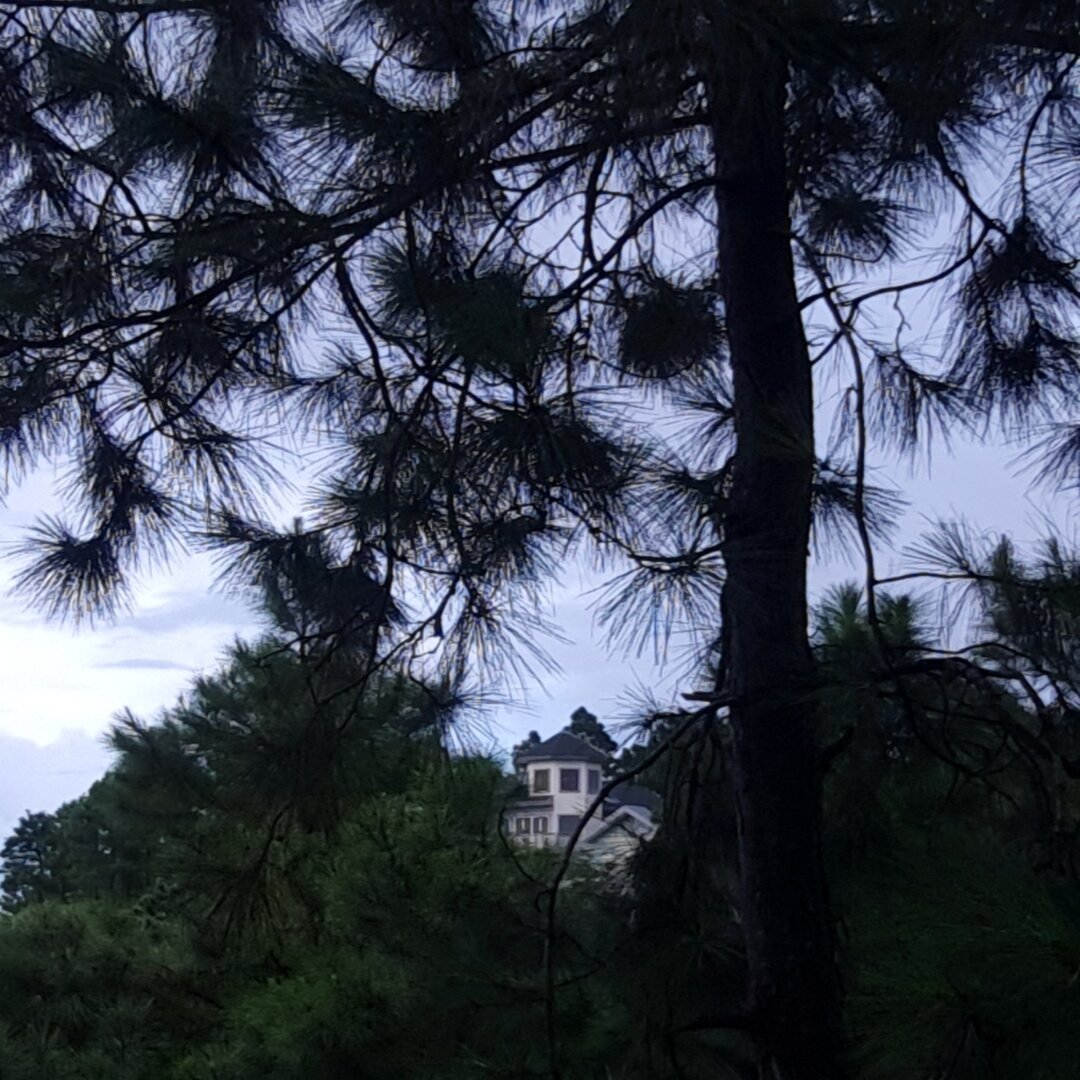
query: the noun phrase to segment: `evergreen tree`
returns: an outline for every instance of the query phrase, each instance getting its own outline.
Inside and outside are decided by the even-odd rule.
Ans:
[[[64,886],[56,877],[56,820],[54,815],[40,812],[28,813],[19,819],[15,829],[5,842],[2,851],[3,879],[3,908],[10,912],[23,905],[55,895],[63,896]]]
[[[306,659],[277,643],[277,648],[238,649],[229,664],[149,725],[129,719],[113,732],[120,759],[107,777],[68,809],[24,821],[12,843],[8,877],[18,910],[0,922],[0,1039],[5,1077],[173,1077],[346,1076],[367,1072],[411,1078],[543,1075],[547,1058],[545,956],[573,1009],[559,1020],[559,1033],[577,1046],[572,1077],[620,1067],[616,1030],[622,1017],[606,984],[589,981],[624,924],[602,917],[587,874],[577,872],[557,930],[549,930],[540,904],[554,860],[551,852],[517,852],[500,832],[499,805],[504,779],[494,761],[442,753],[438,726],[416,722],[424,698],[414,685],[386,676],[380,698],[336,715],[349,721],[329,769],[315,738],[304,756],[312,699]],[[153,837],[134,861],[132,837]],[[22,858],[39,837],[40,859]],[[63,893],[51,887],[64,872]]]
[[[163,834],[153,821],[134,813],[121,774],[114,770],[92,785],[83,796],[65,803],[53,814],[33,813],[23,817],[5,844],[2,855],[4,906],[9,912],[46,899],[98,899],[108,896],[132,899],[142,894],[153,883],[155,852]]]
[[[140,1080],[151,1075],[168,1076],[182,1048],[200,1041],[219,1019],[222,1007],[213,980],[205,976],[183,926],[158,919],[114,901],[36,904],[0,922],[0,1044],[5,1076],[13,1080],[35,1080],[46,1076],[64,1080]]]
[[[608,733],[606,729],[596,716],[583,707],[579,707],[571,714],[570,723],[566,730],[584,739],[596,748],[607,754],[614,754],[618,748],[618,744]]]
[[[14,915],[0,921],[0,1050],[11,1077],[259,1077],[390,1073],[408,1078],[549,1075],[551,1022],[557,1043],[573,1049],[561,1072],[569,1080],[758,1076],[753,1030],[737,1023],[747,969],[739,921],[738,844],[730,818],[716,834],[679,827],[700,801],[730,802],[730,731],[717,725],[706,743],[684,734],[653,768],[665,792],[665,838],[638,853],[632,889],[623,875],[576,867],[553,926],[543,914],[559,852],[515,849],[497,829],[503,778],[490,760],[446,756],[412,713],[417,700],[390,677],[378,712],[369,703],[352,718],[334,770],[280,765],[279,752],[298,753],[305,724],[307,659],[280,644],[246,649],[152,724],[125,724],[116,768],[79,801],[20,827],[9,873],[22,887]],[[1003,677],[987,678],[1006,642],[987,641],[975,662],[936,646],[925,609],[909,598],[881,595],[876,628],[856,587],[837,589],[815,610],[813,642],[822,682],[827,858],[837,910],[845,928],[841,955],[853,1067],[859,1076],[1065,1077],[1080,1050],[1075,1027],[1076,866],[1080,789],[1066,774],[1078,733],[1064,713],[1042,714]],[[1012,589],[1022,585],[1048,607],[1040,566],[1014,560]],[[911,670],[899,688],[883,669],[878,632]],[[548,955],[562,1008],[552,1017],[545,985]],[[671,717],[655,722],[650,752],[673,734]],[[710,767],[694,771],[686,763],[704,755]],[[299,777],[307,777],[307,799],[295,797]],[[334,796],[311,803],[314,787]],[[40,858],[22,857],[37,841]]]
[[[131,569],[215,513],[212,535],[247,584],[319,545],[321,564],[353,587],[350,612],[319,631],[323,651],[339,640],[357,657],[356,686],[438,640],[446,676],[538,661],[533,596],[577,537],[595,540],[623,571],[600,616],[625,643],[663,645],[674,628],[713,653],[715,682],[673,730],[721,745],[716,722],[727,717],[724,754],[691,753],[687,763],[728,760],[738,817],[739,911],[750,983],[745,1007],[727,1021],[754,1032],[766,1073],[789,1080],[842,1076],[836,944],[823,864],[817,668],[807,633],[806,549],[849,530],[867,564],[867,619],[884,654],[873,544],[896,501],[867,482],[872,442],[911,449],[936,427],[979,417],[1018,433],[1048,419],[1063,421],[1050,446],[1050,477],[1075,478],[1077,438],[1066,409],[1076,386],[1074,169],[1077,147],[1076,5],[1062,0],[915,3],[909,0],[492,2],[183,0],[14,4],[0,34],[6,85],[0,110],[7,163],[0,263],[0,425],[8,472],[69,455],[76,520],[44,519],[29,540],[22,588],[54,613],[87,616],[118,602]],[[281,534],[256,521],[251,503],[267,474],[258,443],[281,415],[336,446],[308,531]],[[923,358],[903,305],[937,296],[949,290],[945,350]],[[813,432],[815,385],[831,378],[846,388],[836,439],[819,455]],[[656,395],[694,431],[684,444],[632,423],[625,405]],[[944,268],[930,270],[906,250],[921,230],[955,249]],[[704,798],[684,827],[709,836],[731,804]]]
[[[1066,1075],[1077,1044],[1059,1018],[1074,994],[1060,966],[1076,933],[1076,867],[1080,789],[1064,770],[1080,726],[1031,699],[1032,681],[1019,669],[1020,652],[987,642],[981,649],[953,652],[934,640],[926,608],[907,597],[882,596],[880,629],[911,673],[900,683],[874,675],[882,660],[858,588],[835,589],[816,613],[815,643],[826,686],[822,707],[828,726],[845,748],[831,759],[826,784],[827,855],[845,928],[844,968],[851,995],[847,1017],[859,1077]],[[986,600],[1018,585],[1005,579],[998,549],[997,577],[982,579]],[[1034,587],[1034,567],[1028,567],[1027,586]]]
[[[541,738],[537,731],[533,730],[528,733],[526,738],[514,746],[511,755],[511,761],[516,763],[519,755],[528,751],[541,743]]]

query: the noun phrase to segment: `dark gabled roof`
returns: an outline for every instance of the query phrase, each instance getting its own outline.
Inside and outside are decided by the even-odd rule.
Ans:
[[[633,806],[642,807],[654,813],[660,809],[661,799],[657,794],[649,789],[636,785],[625,783],[616,786],[610,794],[607,801],[618,806]]]
[[[584,842],[591,845],[615,828],[622,827],[629,835],[638,840],[642,839],[642,834],[633,829],[628,827],[627,822],[631,822],[640,827],[644,824],[639,817],[634,815],[629,807],[622,807],[615,809],[604,821],[599,828]]]
[[[602,765],[608,763],[609,757],[584,739],[567,731],[562,731],[546,740],[531,746],[517,755],[515,761],[518,765],[530,762],[543,760],[564,761],[583,761]]]

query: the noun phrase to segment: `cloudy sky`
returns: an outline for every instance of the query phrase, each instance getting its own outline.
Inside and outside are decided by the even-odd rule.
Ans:
[[[183,558],[170,569],[142,582],[133,611],[111,624],[78,630],[51,624],[6,595],[0,619],[0,676],[4,690],[0,703],[0,832],[6,835],[21,813],[29,809],[50,809],[82,792],[109,764],[100,738],[115,713],[126,708],[147,717],[171,702],[197,672],[213,670],[229,641],[256,631],[253,614],[213,588],[214,568],[208,558]],[[589,590],[597,583],[573,566],[553,596],[553,615],[571,641],[550,646],[563,671],[533,686],[517,706],[498,710],[492,717],[491,738],[506,747],[532,728],[548,733],[560,727],[574,708],[583,703],[608,720],[618,719],[634,690],[658,684],[652,657],[611,655],[592,627]],[[967,443],[935,457],[933,479],[898,464],[874,479],[902,486],[911,501],[895,550],[880,552],[879,574],[906,569],[899,548],[919,535],[929,519],[964,514],[988,530],[1005,530],[1029,539],[1043,530],[1048,511],[1065,527],[1064,506],[1029,492],[1027,483],[1008,466],[1016,451]],[[52,477],[39,475],[13,492],[0,513],[0,551],[11,546],[38,512],[52,508]],[[854,568],[836,561],[815,568],[814,590],[855,574]],[[11,563],[0,561],[0,578],[10,578]],[[666,691],[679,690],[678,683],[668,676]]]
[[[113,622],[78,628],[51,623],[11,594],[12,550],[37,515],[56,510],[55,476],[40,473],[12,491],[0,512],[0,587],[4,594],[0,631],[0,839],[27,810],[48,810],[82,793],[107,767],[110,759],[101,739],[113,716],[126,708],[145,718],[173,702],[196,674],[214,670],[232,640],[257,634],[260,625],[251,611],[215,587],[216,568],[208,556],[181,557],[167,570],[144,578],[137,589],[132,610]],[[585,704],[610,716],[623,710],[625,691],[658,682],[652,661],[612,656],[591,633],[588,590],[596,583],[571,573],[556,594],[553,615],[570,640],[549,645],[565,672],[532,687],[515,706],[494,711],[480,738],[507,747],[532,728],[557,730],[577,705]],[[294,507],[282,507],[281,522],[290,521]]]

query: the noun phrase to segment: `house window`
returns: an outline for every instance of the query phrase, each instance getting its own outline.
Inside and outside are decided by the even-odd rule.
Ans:
[[[546,834],[548,830],[548,819],[545,817],[538,817],[533,819],[533,832],[536,834]]]
[[[580,815],[558,815],[558,834],[562,837],[570,837],[574,832],[580,819]]]
[[[594,794],[598,793],[600,786],[600,774],[599,770],[588,769],[587,788],[587,794]]]
[[[580,789],[580,773],[578,769],[560,769],[560,792],[578,792]]]
[[[530,830],[530,819],[526,817],[517,817],[515,825],[516,833],[520,835],[525,834],[529,834]]]
[[[533,774],[533,794],[549,793],[550,789],[550,769],[536,769]]]

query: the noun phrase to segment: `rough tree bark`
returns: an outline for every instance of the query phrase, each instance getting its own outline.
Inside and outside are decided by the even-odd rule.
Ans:
[[[763,1075],[790,1080],[833,1080],[840,1076],[840,986],[835,957],[835,934],[822,858],[820,773],[815,738],[814,667],[808,639],[806,582],[814,459],[811,365],[796,293],[784,144],[787,66],[754,31],[727,14],[729,6],[717,2],[714,25],[713,134],[717,166],[718,262],[733,372],[737,447],[730,486],[722,508],[727,579],[723,595],[723,694],[731,699],[732,753],[741,882],[740,904],[750,978],[750,1015],[763,1052]]]

